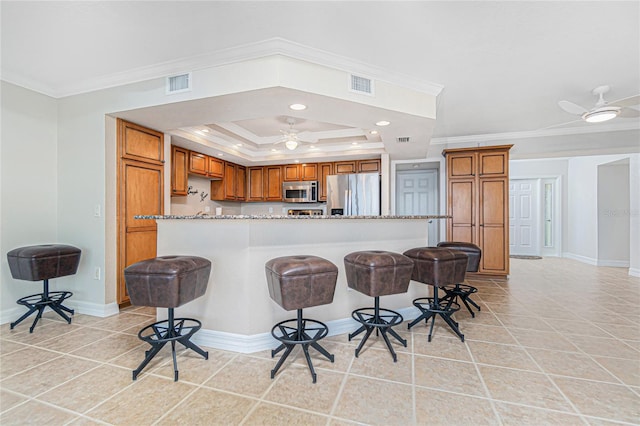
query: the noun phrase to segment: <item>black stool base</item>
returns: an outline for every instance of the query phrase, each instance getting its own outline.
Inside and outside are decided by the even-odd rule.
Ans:
[[[272,380],[284,362],[297,344],[301,345],[310,371],[312,376],[313,383],[316,383],[317,376],[308,351],[310,345],[332,362],[334,362],[334,355],[330,353],[317,342],[328,334],[328,328],[324,323],[314,320],[302,318],[302,309],[297,309],[297,319],[284,320],[273,327],[271,332],[272,336],[282,343],[275,349],[271,353],[272,358],[283,349],[287,349],[278,361],[275,367],[271,371]],[[275,333],[278,329],[279,333]]]
[[[66,313],[73,315],[75,311],[61,304],[64,300],[72,296],[73,292],[63,291],[59,291],[49,292],[48,287],[48,279],[43,282],[44,288],[44,292],[27,296],[20,299],[15,303],[28,307],[28,311],[17,320],[10,324],[10,330],[32,314],[37,311],[37,315],[32,325],[29,330],[32,333],[37,323],[41,318],[46,307],[49,307],[60,316],[70,325],[72,319]]]
[[[355,354],[357,359],[362,348],[374,330],[376,331],[376,335],[382,334],[385,343],[392,356],[394,362],[397,362],[397,356],[386,333],[388,333],[401,343],[406,348],[408,343],[391,328],[392,327],[403,322],[403,318],[401,314],[392,310],[382,309],[379,306],[379,297],[375,297],[375,307],[371,308],[362,308],[352,312],[352,317],[363,325],[354,332],[349,334],[348,338],[350,342],[351,339],[366,330],[365,336],[356,349]]]
[[[428,336],[428,342],[431,342],[436,316],[439,315],[459,337],[463,343],[464,341],[464,335],[460,332],[457,322],[453,320],[451,316],[461,308],[458,304],[451,301],[439,301],[437,297],[426,297],[413,300],[413,305],[417,307],[422,313],[420,316],[407,325],[409,329],[423,320],[427,323],[429,319],[432,319]]]
[[[142,340],[150,344],[151,348],[145,352],[145,358],[137,369],[133,370],[133,380],[136,380],[138,375],[144,368],[160,351],[166,344],[170,342],[172,347],[172,354],[174,370],[174,381],[178,381],[179,372],[177,366],[175,343],[177,342],[201,355],[207,361],[209,353],[190,341],[191,336],[201,328],[201,322],[197,320],[189,318],[173,318],[173,308],[169,308],[169,319],[154,323],[144,328],[138,333],[138,337]]]
[[[448,286],[442,287],[446,294],[442,299],[442,301],[451,301],[457,303],[459,299],[462,301],[474,319],[475,315],[470,305],[474,306],[479,312],[481,310],[480,306],[476,303],[470,298],[471,295],[477,292],[477,288],[472,286],[460,284],[456,284],[453,286]]]

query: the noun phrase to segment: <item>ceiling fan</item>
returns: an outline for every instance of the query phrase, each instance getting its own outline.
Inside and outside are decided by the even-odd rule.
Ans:
[[[279,130],[284,136],[277,142],[273,145],[284,143],[287,149],[291,150],[295,150],[299,144],[304,143],[314,143],[317,141],[307,140],[302,140],[299,136],[299,131],[292,128],[296,124],[295,119],[291,118],[287,118],[287,124],[289,124],[289,130]]]
[[[604,96],[611,88],[607,85],[599,86],[592,90],[593,96],[598,96],[598,100],[593,108],[587,109],[570,101],[562,100],[557,103],[565,112],[580,116],[583,121],[590,123],[598,123],[610,120],[617,117],[627,118],[640,117],[640,111],[629,107],[640,104],[640,95],[623,98],[613,102],[608,102],[604,100]]]

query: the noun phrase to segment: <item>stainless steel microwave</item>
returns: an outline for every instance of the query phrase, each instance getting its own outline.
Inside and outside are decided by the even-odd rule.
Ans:
[[[316,181],[300,181],[298,182],[283,182],[282,191],[284,202],[299,203],[313,203],[317,202],[318,182]]]

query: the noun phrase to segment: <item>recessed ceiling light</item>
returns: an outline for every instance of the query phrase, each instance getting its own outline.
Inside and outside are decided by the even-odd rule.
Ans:
[[[372,130],[371,129],[370,134],[375,135],[377,135],[379,132],[376,130]]]
[[[201,130],[203,131],[202,132],[206,133],[210,132],[210,130],[206,128]]]
[[[302,111],[300,110],[304,110],[308,107],[306,105],[297,103],[296,103],[289,105],[289,107],[291,110]]]
[[[244,145],[241,143],[237,143],[236,145],[237,147],[241,147]]]
[[[277,152],[277,151],[274,147],[273,149],[272,147],[271,152]]]
[[[314,149],[317,148],[313,145],[310,145],[309,148],[310,149]]]
[[[221,157],[225,155],[222,153],[218,153],[218,157],[219,156]]]
[[[352,145],[358,145],[358,142],[352,142]]]
[[[299,163],[300,161],[301,160],[296,160],[298,159],[294,160],[295,163]]]
[[[382,120],[375,123],[378,126],[387,126],[391,123],[388,121]]]

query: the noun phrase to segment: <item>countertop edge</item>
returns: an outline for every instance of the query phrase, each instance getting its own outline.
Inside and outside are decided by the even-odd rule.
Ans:
[[[135,215],[135,219],[176,220],[351,220],[358,219],[381,220],[421,220],[444,219],[452,217],[445,215],[413,215],[391,216],[342,216],[338,215],[332,216],[328,215],[306,216],[276,215]]]

